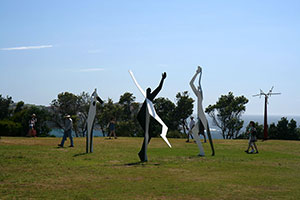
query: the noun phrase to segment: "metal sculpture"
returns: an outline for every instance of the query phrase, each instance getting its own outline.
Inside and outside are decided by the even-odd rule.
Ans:
[[[268,98],[272,96],[270,95],[279,95],[282,93],[273,93],[272,91],[274,87],[274,85],[269,91],[267,94],[265,93],[260,89],[260,93],[252,96],[254,97],[259,96],[261,98],[262,95],[265,96],[264,112],[264,136],[263,140],[267,140],[268,138],[268,131],[267,116],[267,110]]]
[[[103,103],[102,99],[98,96],[97,91],[97,89],[95,89],[91,96],[91,101],[88,114],[87,122],[87,126],[86,143],[86,153],[92,153],[93,151],[93,126],[96,113],[96,103],[97,99],[102,105]]]
[[[138,154],[141,161],[141,162],[145,162],[148,161],[147,154],[147,147],[151,139],[151,135],[149,135],[149,130],[150,116],[151,116],[158,122],[162,125],[162,131],[160,135],[171,149],[171,145],[168,140],[166,136],[168,129],[168,128],[165,124],[157,114],[154,107],[152,100],[154,99],[161,89],[163,84],[163,82],[166,77],[166,73],[163,74],[162,77],[161,81],[158,87],[157,87],[152,93],[150,88],[147,89],[146,92],[143,90],[136,80],[132,72],[133,71],[128,70],[135,84],[139,90],[145,98],[145,100],[138,114],[137,118],[144,131],[144,139],[142,147],[139,153]]]
[[[210,131],[208,122],[204,113],[202,102],[203,102],[203,93],[201,85],[202,68],[199,65],[198,68],[195,74],[192,78],[190,82],[190,85],[193,91],[197,97],[198,101],[197,102],[197,119],[198,119],[196,124],[192,130],[193,135],[198,146],[199,150],[199,156],[205,156],[205,154],[200,140],[199,133],[199,132],[203,134],[204,136],[204,130],[206,130],[206,133],[208,137],[212,152],[212,156],[216,155],[215,154],[213,143]],[[194,82],[199,73],[199,84],[198,89],[195,87]]]

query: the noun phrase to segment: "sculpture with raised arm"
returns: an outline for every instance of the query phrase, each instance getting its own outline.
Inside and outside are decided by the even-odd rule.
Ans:
[[[95,89],[91,96],[91,101],[88,114],[87,122],[87,126],[86,143],[86,153],[93,152],[93,126],[96,113],[96,103],[97,99],[102,105],[103,103],[102,99],[98,96],[97,91],[96,89]]]
[[[137,116],[137,119],[141,126],[144,131],[144,139],[142,147],[138,155],[142,163],[148,161],[147,154],[147,147],[151,139],[151,134],[149,134],[149,128],[150,116],[151,116],[162,125],[162,132],[160,135],[168,145],[170,148],[171,146],[169,142],[166,137],[167,132],[168,128],[160,118],[157,114],[154,107],[153,102],[152,102],[157,95],[160,91],[163,85],[164,80],[166,77],[166,73],[162,73],[162,78],[158,87],[157,87],[152,93],[150,88],[147,88],[146,92],[140,87],[131,71],[129,71],[130,74],[134,82],[145,98],[145,100]]]
[[[192,78],[190,82],[190,85],[193,91],[197,97],[198,101],[197,102],[197,118],[198,118],[196,126],[195,125],[192,131],[193,135],[198,146],[200,152],[199,155],[201,156],[205,156],[204,151],[200,140],[199,133],[204,135],[205,141],[206,139],[204,131],[205,129],[208,137],[212,152],[212,156],[214,156],[215,153],[210,131],[208,122],[204,113],[202,102],[203,102],[203,94],[201,84],[202,69],[199,65],[198,68],[195,74]],[[199,74],[199,84],[198,89],[195,87],[194,82],[196,78]]]

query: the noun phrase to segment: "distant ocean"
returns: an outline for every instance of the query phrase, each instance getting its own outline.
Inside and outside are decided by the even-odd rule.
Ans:
[[[258,122],[259,124],[263,124],[264,120],[264,119],[263,115],[243,115],[242,118],[244,121],[244,126],[240,132],[244,132],[246,128],[250,121]],[[300,115],[298,116],[283,116],[271,115],[269,116],[268,117],[268,124],[275,123],[276,125],[278,121],[281,120],[282,117],[286,117],[289,121],[292,119],[294,119],[297,123],[297,127],[299,127],[300,123]],[[213,140],[214,139],[223,139],[221,135],[221,130],[220,132],[219,128],[214,125],[211,118],[207,116],[207,118],[209,122],[210,127]],[[63,130],[61,129],[52,129],[52,131],[48,134],[58,137],[62,137],[63,135]],[[103,137],[103,133],[99,130],[94,130],[94,136],[97,137]],[[75,136],[74,132],[73,131],[73,136]]]

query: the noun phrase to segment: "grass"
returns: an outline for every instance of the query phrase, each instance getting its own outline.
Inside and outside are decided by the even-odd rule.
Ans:
[[[141,164],[133,164],[139,161],[137,154],[142,142],[142,138],[121,138],[109,140],[101,137],[94,139],[94,153],[85,154],[85,138],[75,138],[75,148],[56,148],[61,138],[19,138],[1,137],[0,142],[0,199],[133,199],[265,199],[300,199],[300,141],[274,141],[258,142],[259,154],[247,154],[243,151],[247,148],[247,140],[214,140],[216,153],[214,157],[210,156],[209,144],[203,144],[207,157],[196,157],[198,152],[197,145],[193,143],[187,143],[182,139],[169,139],[173,147],[171,150],[160,138],[153,138],[148,149],[149,162]],[[68,140],[66,146],[70,145]]]

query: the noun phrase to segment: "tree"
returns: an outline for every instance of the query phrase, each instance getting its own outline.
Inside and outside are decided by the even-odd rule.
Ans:
[[[17,113],[21,111],[24,107],[24,102],[23,101],[19,101],[17,104],[15,110],[14,108],[14,113]]]
[[[222,95],[216,103],[216,104],[208,106],[205,111],[213,120],[214,124],[221,129],[221,134],[224,139],[228,139],[235,138],[238,136],[239,132],[243,126],[243,120],[241,120],[241,116],[244,112],[246,109],[245,104],[249,103],[246,97],[242,96],[235,97],[232,92],[229,92],[228,95]]]
[[[257,139],[263,139],[264,135],[263,136],[263,131],[264,127],[263,124],[259,124],[258,122],[255,122],[255,127],[257,134]],[[248,138],[247,134],[246,133],[248,132],[250,125],[249,127],[249,123],[246,128],[246,131],[245,132],[241,134],[236,137],[238,139],[244,139]]]
[[[269,129],[269,137],[272,139],[276,139],[291,140],[295,140],[299,139],[299,133],[297,128],[297,124],[295,120],[293,119],[292,118],[289,122],[288,119],[286,117],[282,117],[278,122],[276,126],[273,122],[270,126]]]
[[[1,93],[0,96],[0,120],[7,119],[8,119],[10,115],[10,111],[9,106],[13,103],[12,98],[13,97],[9,97],[7,96],[6,98],[2,97]]]
[[[122,107],[123,111],[122,114],[123,115],[119,117],[123,119],[121,120],[128,120],[132,119],[132,115],[131,108],[132,102],[133,104],[136,97],[134,97],[132,93],[126,92],[124,94],[120,96],[119,103]]]
[[[177,122],[179,126],[178,129],[181,128],[183,131],[185,135],[186,133],[186,129],[187,125],[186,120],[193,112],[193,104],[194,100],[190,97],[187,91],[185,91],[181,93],[177,93],[176,98],[176,107],[174,111],[174,118]]]
[[[118,104],[114,104],[112,100],[112,99],[109,98],[107,102],[104,103],[103,106],[98,105],[97,110],[99,110],[100,111],[96,113],[96,117],[97,123],[98,123],[103,134],[106,132],[107,132],[107,126],[110,121],[110,119],[114,117],[117,121],[117,126],[118,124],[119,116],[121,116],[122,111],[122,107]]]
[[[16,123],[20,123],[22,127],[22,131],[20,134],[15,136],[23,136],[27,135],[29,128],[29,121],[31,118],[33,113],[36,114],[37,118],[37,123],[35,124],[35,128],[37,132],[37,136],[41,137],[42,136],[49,136],[49,133],[51,130],[48,126],[47,122],[51,120],[51,115],[47,109],[45,107],[41,106],[25,106],[18,112],[14,112],[14,115],[10,119]]]
[[[82,99],[76,95],[68,92],[64,92],[59,94],[58,93],[58,98],[52,101],[51,105],[52,115],[52,120],[55,124],[57,127],[62,128],[64,127],[64,117],[66,114],[71,115],[71,116],[73,120],[73,126],[77,137],[79,136],[77,130],[78,132],[77,123],[77,115],[80,109],[81,105],[81,101]]]
[[[153,101],[155,109],[157,113],[167,126],[168,126],[169,130],[177,130],[178,126],[178,124],[174,117],[174,114],[176,106],[174,103],[167,98],[159,97],[161,98],[158,98]],[[159,125],[159,126],[161,130],[161,125]]]

